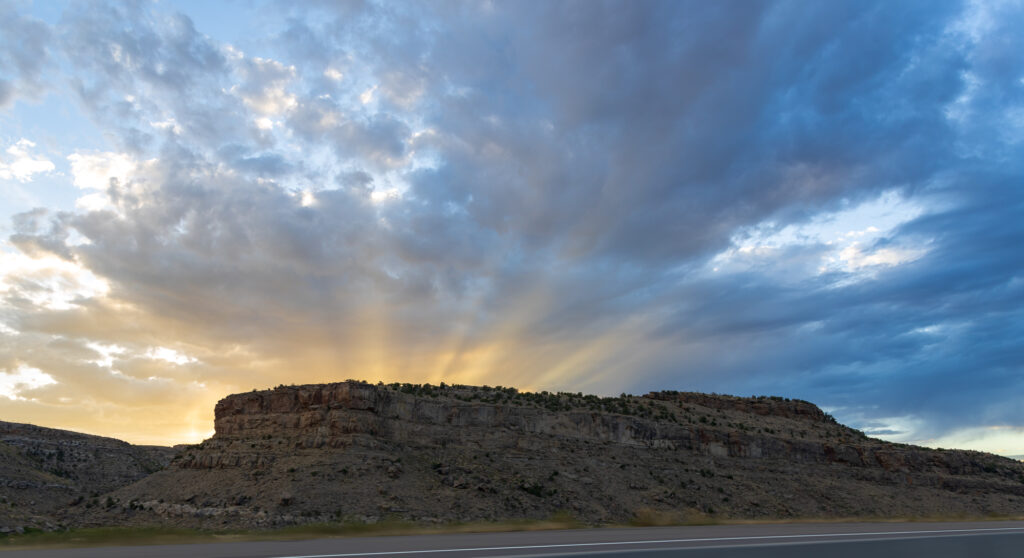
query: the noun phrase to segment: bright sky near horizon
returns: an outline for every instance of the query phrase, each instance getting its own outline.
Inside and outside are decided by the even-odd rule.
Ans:
[[[0,418],[162,444],[198,441],[212,433],[213,404],[229,393],[286,384],[348,379],[485,384],[609,394],[666,389],[787,396],[814,401],[844,422],[888,440],[1024,455],[1024,55],[1024,5],[1017,1],[968,2],[654,1],[275,2],[55,2],[0,0]]]

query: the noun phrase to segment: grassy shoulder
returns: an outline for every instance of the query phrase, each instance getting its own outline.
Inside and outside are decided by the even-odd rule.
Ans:
[[[300,540],[318,538],[488,532],[573,529],[588,527],[567,515],[557,514],[546,520],[515,520],[492,522],[451,523],[438,525],[421,524],[395,519],[387,519],[374,523],[352,522],[348,521],[300,525],[262,530],[211,530],[158,527],[118,527],[76,528],[60,531],[29,530],[24,533],[0,536],[0,551],[36,548],[56,548],[180,544],[227,542]]]
[[[965,516],[818,518],[759,520],[714,517],[695,512],[668,513],[642,510],[628,525],[585,525],[568,514],[556,514],[545,520],[513,520],[494,522],[476,522],[427,525],[395,519],[387,519],[374,523],[347,521],[301,525],[263,530],[211,530],[159,527],[117,527],[83,528],[49,532],[31,530],[19,535],[0,536],[0,551],[21,549],[161,545],[256,541],[278,541],[368,536],[387,536],[578,529],[583,528],[666,527],[671,526],[803,523],[825,523],[878,522],[897,523],[916,522],[995,521],[1024,520],[1024,516]]]

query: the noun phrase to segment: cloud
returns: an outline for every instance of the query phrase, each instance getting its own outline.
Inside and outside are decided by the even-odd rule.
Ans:
[[[11,400],[24,399],[21,394],[48,385],[56,383],[52,377],[44,373],[38,369],[27,367],[23,365],[11,371],[5,371],[0,374],[0,396],[4,396]]]
[[[0,109],[8,108],[18,96],[37,100],[44,88],[42,73],[49,60],[50,28],[42,22],[19,13],[12,2],[5,0],[0,3]]]
[[[246,59],[242,57],[241,70],[244,80],[242,84],[233,88],[232,91],[240,96],[248,107],[258,114],[266,116],[274,116],[281,115],[294,107],[297,101],[295,96],[288,93],[286,89],[288,84],[295,76],[295,68],[291,66],[285,66],[277,61],[259,58]]]
[[[68,156],[74,185],[82,189],[106,190],[112,183],[126,183],[136,163],[127,155],[119,153],[108,152],[104,153],[89,154],[77,153]]]
[[[23,138],[8,147],[5,151],[6,156],[0,159],[0,180],[16,180],[23,183],[31,181],[34,175],[50,172],[55,169],[54,164],[44,157],[30,153],[36,144],[29,140]]]
[[[337,156],[343,160],[356,160],[365,165],[386,169],[406,163],[407,142],[411,134],[410,127],[399,119],[389,115],[362,116],[350,110],[346,110],[336,103],[328,99],[310,99],[303,103],[289,117],[288,124],[291,130],[302,139],[312,144],[325,144],[331,146]]]
[[[247,116],[242,99],[231,93],[233,51],[212,41],[197,30],[189,18],[181,14],[152,13],[122,5],[111,5],[101,10],[82,4],[69,7],[63,16],[66,24],[60,37],[62,50],[76,71],[68,77],[79,99],[100,124],[115,132],[118,151],[136,154],[155,147],[161,137],[177,132],[178,141],[187,141],[195,148],[215,149],[230,138],[260,139],[253,119]],[[152,126],[149,122],[166,122],[170,120],[176,124],[172,127]]]
[[[1018,135],[988,133],[1020,107],[1022,63],[1002,51],[1021,16],[1008,9],[943,2],[927,6],[859,3],[553,3],[296,6],[266,17],[272,40],[256,37],[243,48],[204,34],[203,22],[155,8],[69,9],[58,42],[82,107],[112,139],[103,151],[68,148],[72,182],[84,191],[74,212],[35,211],[19,215],[11,242],[20,249],[0,317],[10,331],[0,353],[54,377],[14,409],[24,417],[76,417],[68,406],[78,399],[116,419],[143,416],[144,404],[185,409],[184,418],[137,427],[135,439],[206,432],[209,402],[226,393],[277,384],[346,378],[471,382],[604,392],[680,389],[778,394],[817,401],[849,420],[914,441],[1024,419],[1012,395],[1020,392],[1021,246]]]

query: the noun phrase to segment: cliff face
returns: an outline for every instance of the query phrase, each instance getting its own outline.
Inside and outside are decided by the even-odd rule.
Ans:
[[[496,449],[506,448],[520,437],[539,436],[579,439],[593,443],[612,443],[643,447],[652,445],[691,444],[690,432],[675,425],[622,415],[595,412],[584,408],[572,408],[559,412],[553,412],[544,407],[513,403],[491,404],[455,399],[460,393],[453,388],[447,397],[422,397],[368,384],[340,383],[316,386],[305,386],[231,396],[218,403],[215,412],[216,438],[223,440],[265,436],[293,440],[302,448],[341,447],[350,446],[358,435],[370,435],[390,442],[426,446],[453,443]],[[505,431],[515,436],[494,436],[495,431]]]
[[[588,444],[613,444],[721,457],[781,459],[803,462],[842,463],[893,470],[942,472],[959,475],[985,472],[995,461],[1013,471],[1012,462],[972,452],[933,450],[866,440],[861,434],[839,425],[812,403],[774,398],[744,398],[693,393],[656,392],[615,405],[619,413],[599,412],[579,395],[550,396],[556,402],[533,405],[529,396],[520,401],[503,391],[493,403],[469,400],[473,391],[449,387],[442,397],[417,396],[386,387],[353,382],[292,387],[228,396],[215,407],[215,439],[221,441],[254,439],[280,439],[302,449],[349,447],[361,436],[369,436],[393,443],[429,447],[453,444],[493,450],[513,449],[531,437],[573,440]],[[226,465],[210,458],[227,456],[200,452],[183,459],[178,466],[215,467]],[[747,420],[720,424],[714,413]]]
[[[841,425],[810,403],[772,398],[750,398],[671,392],[610,398],[573,394],[519,393],[509,388],[442,387],[353,383],[295,386],[229,396],[216,406],[216,435],[182,453],[167,469],[113,494],[123,521],[195,524],[206,526],[263,526],[343,518],[372,520],[391,515],[419,521],[542,518],[563,510],[591,523],[627,521],[638,514],[709,515],[736,517],[817,517],[1024,514],[1024,464],[977,452],[931,450],[876,441]]]
[[[25,424],[0,422],[0,533],[26,527],[51,528],[59,521],[55,516],[72,504],[123,487],[165,467],[170,462],[174,449],[153,446],[135,446],[120,440]]]

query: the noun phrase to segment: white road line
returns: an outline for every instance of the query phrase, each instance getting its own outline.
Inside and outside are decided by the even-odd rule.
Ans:
[[[756,540],[798,539],[805,538],[850,537],[896,535],[941,534],[957,534],[1002,531],[1024,531],[1024,527],[1007,527],[1005,528],[987,528],[944,530],[901,531],[885,532],[778,535],[705,538],[626,541],[513,546],[415,550],[330,554],[283,556],[274,558],[348,558],[353,557],[440,553],[540,549],[649,544],[663,544],[701,542],[726,542]]]

